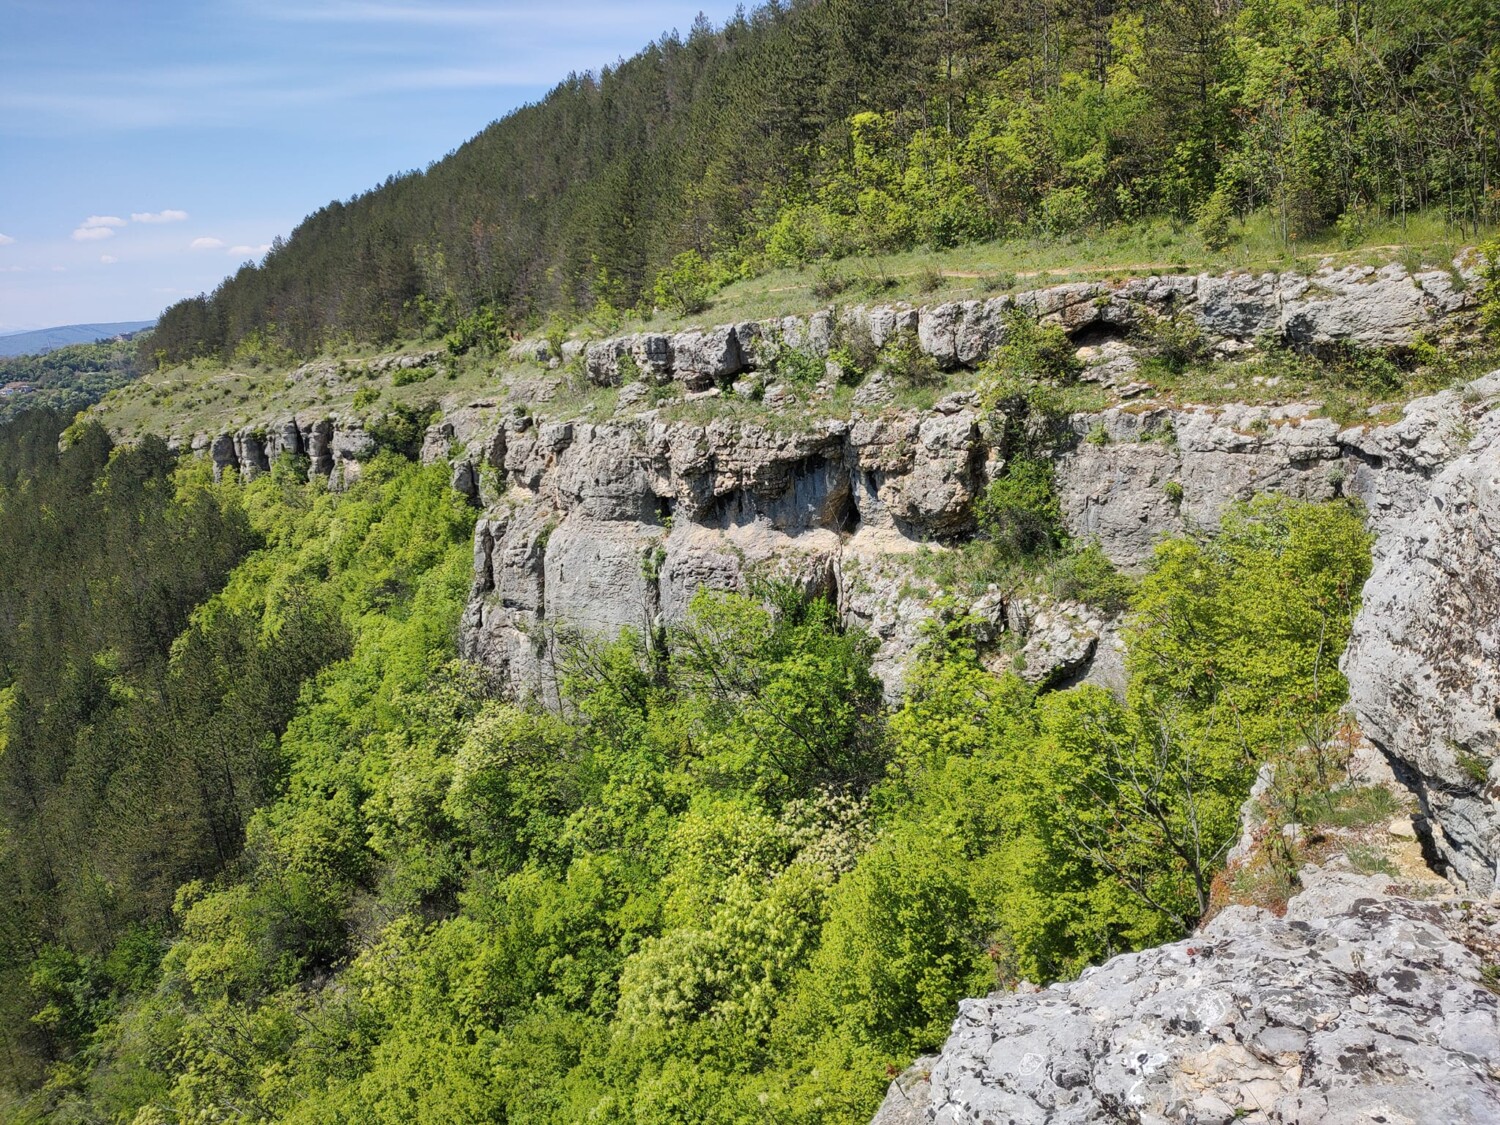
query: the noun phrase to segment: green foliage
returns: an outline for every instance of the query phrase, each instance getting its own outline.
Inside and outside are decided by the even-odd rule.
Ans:
[[[810,387],[821,381],[827,375],[827,362],[823,357],[808,349],[782,347],[777,350],[771,364],[771,373],[776,380],[783,380],[802,387]]]
[[[457,327],[457,309],[491,309],[508,325],[593,314],[601,329],[625,309],[652,304],[688,315],[731,276],[911,248],[1030,236],[1089,237],[1102,226],[1154,217],[1197,221],[1193,240],[1213,250],[1232,247],[1246,213],[1269,207],[1280,243],[1291,248],[1343,218],[1342,232],[1436,208],[1464,238],[1497,218],[1492,176],[1500,146],[1500,101],[1494,97],[1499,20],[1488,0],[1370,0],[1355,13],[1331,0],[1248,0],[1240,5],[1057,5],[1038,15],[988,0],[952,0],[942,5],[775,3],[735,14],[723,27],[668,35],[594,76],[576,75],[422,171],[393,177],[372,191],[322,208],[212,292],[172,305],[156,330],[142,365],[232,354],[244,339],[306,355],[341,337],[376,343],[440,328],[465,349],[477,334]],[[853,275],[829,266],[816,287],[825,300],[848,288]]]
[[[986,363],[985,376],[1000,386],[1013,386],[1036,382],[1071,382],[1082,369],[1074,346],[1061,326],[1056,324],[1042,324],[1021,310],[1012,310],[1006,315],[1005,332],[1001,344]]]
[[[432,422],[435,415],[434,407],[398,404],[389,408],[380,415],[367,423],[366,427],[378,450],[393,452],[408,460],[416,460],[420,454],[427,428]]]
[[[1483,322],[1492,333],[1500,333],[1500,241],[1492,241],[1480,248],[1482,263],[1481,270],[1484,282],[1480,306],[1480,315]]]
[[[1051,570],[1049,576],[1050,591],[1058,600],[1074,600],[1093,606],[1109,616],[1125,611],[1137,584],[1117,569],[1109,560],[1097,543],[1089,543],[1080,550],[1063,554]]]
[[[496,354],[502,350],[510,337],[505,324],[492,306],[485,305],[465,315],[455,317],[453,326],[444,337],[444,346],[451,356],[461,356],[477,349],[488,355]]]
[[[0,358],[0,388],[10,387],[10,392],[0,397],[0,425],[4,425],[26,411],[44,409],[71,415],[97,402],[109,391],[133,381],[152,366],[140,358],[147,351],[147,333],[116,341],[71,345],[43,354]]]
[[[1055,494],[1053,463],[1048,459],[1022,457],[1008,461],[1003,475],[994,480],[976,506],[976,515],[981,536],[993,543],[1008,557],[1021,558],[1050,551],[1063,543],[1065,536],[1062,526],[1061,510]]]
[[[1042,588],[1127,614],[1131,684],[1123,701],[1093,687],[1047,693],[984,668],[970,621],[943,618],[892,710],[870,668],[876,644],[825,601],[773,583],[745,595],[699,591],[682,620],[611,638],[533,637],[558,678],[550,707],[499,694],[487,673],[454,657],[455,628],[470,587],[473,512],[436,468],[380,452],[342,494],[272,476],[220,486],[156,448],[114,452],[100,431],[81,426],[63,455],[32,415],[0,447],[0,521],[20,582],[0,583],[1,608],[27,627],[0,637],[7,827],[0,858],[8,904],[0,939],[6,1082],[25,1094],[0,1105],[17,1120],[250,1121],[756,1123],[867,1120],[895,1068],[941,1043],[960,997],[1068,974],[1111,954],[1179,935],[1196,921],[1255,770],[1274,759],[1279,777],[1318,768],[1346,691],[1336,667],[1368,568],[1369,541],[1353,508],[1262,500],[1229,512],[1218,537],[1167,541],[1139,583],[1119,575],[1096,546],[1065,546],[1045,449],[1064,410],[1055,386],[1018,382],[1003,425],[1014,456],[980,507],[984,549],[1006,554]],[[132,559],[128,574],[102,550],[51,559],[44,515],[67,503]],[[175,592],[158,622],[143,613],[139,573]],[[99,611],[58,616],[64,595],[98,598]],[[129,526],[175,529],[159,552]],[[70,747],[67,771],[46,771],[50,745]],[[1334,813],[1362,822],[1380,810],[1338,806]]]
[[[1170,372],[1180,373],[1190,365],[1206,358],[1208,350],[1196,321],[1186,316],[1164,316],[1147,321],[1142,330],[1148,355],[1159,362]]]
[[[705,310],[713,293],[722,287],[723,280],[697,250],[688,250],[675,256],[669,267],[657,275],[653,288],[653,298],[656,306],[670,310],[677,316],[688,316]]]

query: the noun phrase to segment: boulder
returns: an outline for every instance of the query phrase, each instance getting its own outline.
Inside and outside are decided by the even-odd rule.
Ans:
[[[1484,1125],[1500,1119],[1500,1087],[1493,1068],[1500,1053],[1499,997],[1484,985],[1482,957],[1470,947],[1476,928],[1500,939],[1500,908],[1465,909],[1458,901],[1418,902],[1390,896],[1388,879],[1306,868],[1304,892],[1292,900],[1285,919],[1255,908],[1230,906],[1193,939],[1118,957],[1068,983],[963,1002],[947,1043],[930,1069],[924,1120],[939,1125],[1069,1125],[1110,1121],[1346,1125],[1376,1121]]]

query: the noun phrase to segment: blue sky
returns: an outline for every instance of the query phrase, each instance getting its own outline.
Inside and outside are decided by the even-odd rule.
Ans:
[[[370,188],[392,173],[426,166],[511,109],[537,98],[571,71],[599,69],[676,27],[685,33],[701,9],[717,24],[733,12],[733,3],[475,0],[0,0],[0,331],[73,323],[148,319],[179,298],[205,290],[325,202]]]

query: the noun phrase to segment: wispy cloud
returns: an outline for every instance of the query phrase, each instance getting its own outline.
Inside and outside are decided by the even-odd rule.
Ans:
[[[193,240],[189,246],[190,250],[197,251],[219,249],[225,247],[224,241],[214,237],[200,237]]]
[[[132,213],[131,218],[135,223],[152,224],[161,224],[185,221],[190,217],[186,211],[169,209],[154,213]]]
[[[96,241],[113,237],[116,229],[126,225],[125,221],[117,216],[107,216],[91,215],[72,232],[72,238],[77,241]]]
[[[273,19],[291,22],[368,23],[389,23],[428,26],[490,26],[526,20],[529,13],[509,11],[493,6],[482,8],[451,5],[423,5],[367,2],[363,0],[333,0],[333,2],[261,9],[261,14]]]
[[[270,244],[263,244],[258,246],[242,245],[237,245],[229,248],[226,253],[231,256],[261,256],[270,250]]]
[[[114,264],[119,260],[114,256],[105,254],[107,255],[101,255],[100,262],[104,264]]]
[[[0,232],[0,246],[11,245],[15,243],[15,239]]]

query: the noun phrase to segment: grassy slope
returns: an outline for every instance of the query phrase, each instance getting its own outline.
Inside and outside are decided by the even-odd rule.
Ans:
[[[1434,215],[1369,228],[1355,248],[1341,247],[1337,232],[1288,248],[1281,244],[1267,216],[1254,217],[1224,252],[1207,251],[1193,229],[1162,220],[1071,238],[1015,240],[967,246],[944,252],[920,251],[845,260],[820,269],[776,270],[730,286],[716,296],[707,310],[690,318],[663,316],[604,325],[583,320],[570,330],[575,338],[649,329],[658,331],[807,312],[830,304],[823,282],[831,272],[845,284],[836,301],[933,303],[1083,279],[1117,279],[1155,272],[1226,272],[1232,270],[1313,270],[1324,264],[1403,262],[1408,268],[1448,265],[1464,243]],[[332,387],[319,380],[287,382],[288,368],[202,362],[148,375],[93,408],[95,414],[127,441],[150,431],[190,440],[294,414],[303,418],[353,414],[356,393],[374,387],[381,397],[361,411],[376,411],[398,404],[453,408],[520,402],[545,416],[603,418],[612,412],[615,391],[592,388],[578,374],[477,355],[464,356],[424,382],[397,387],[390,373],[373,377],[359,369],[378,349],[345,347],[327,357],[346,369]],[[1181,401],[1288,400],[1320,396],[1319,380],[1287,371],[1271,386],[1218,369],[1201,368],[1157,382],[1162,392]],[[669,405],[668,417],[765,415],[760,404],[720,402]],[[812,416],[848,413],[851,393],[845,389],[812,404]],[[947,387],[911,392],[903,404],[918,406],[973,377],[956,372]],[[412,351],[435,347],[433,342],[406,341],[383,351]],[[1356,406],[1378,396],[1354,394]]]

